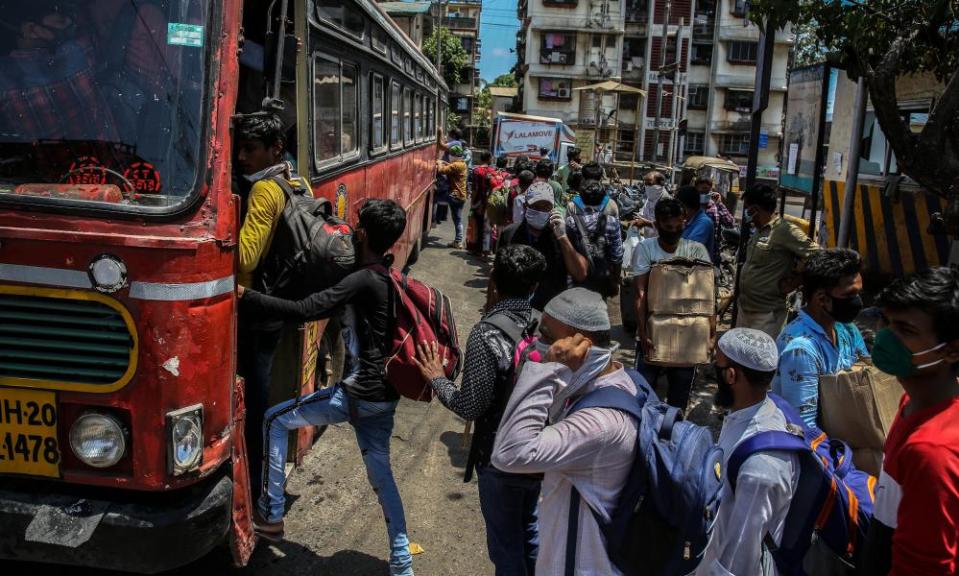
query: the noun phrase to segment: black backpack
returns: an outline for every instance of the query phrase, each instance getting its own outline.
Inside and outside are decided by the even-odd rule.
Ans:
[[[295,189],[283,177],[271,178],[284,192],[286,203],[266,260],[259,268],[259,286],[265,293],[290,299],[298,299],[334,285],[354,270],[356,260],[352,228],[343,221],[332,215],[332,206],[329,200],[322,198],[313,198],[307,187],[299,183]]]
[[[582,286],[600,294],[605,297],[614,297],[618,295],[620,279],[613,269],[612,265],[607,258],[606,253],[608,242],[606,235],[608,215],[602,212],[598,217],[594,231],[590,233],[582,214],[572,209],[569,213],[575,223],[580,235],[586,254],[584,254],[589,263],[587,277]]]

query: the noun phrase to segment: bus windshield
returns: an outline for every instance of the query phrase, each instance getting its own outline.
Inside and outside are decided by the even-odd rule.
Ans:
[[[0,0],[0,161],[0,198],[23,202],[68,202],[147,212],[166,212],[186,202],[198,189],[197,183],[204,162],[201,156],[205,83],[204,66],[210,36],[208,0]]]

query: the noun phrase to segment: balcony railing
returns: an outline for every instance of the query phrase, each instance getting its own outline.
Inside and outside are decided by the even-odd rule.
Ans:
[[[443,20],[444,26],[456,29],[476,29],[477,25],[477,19],[468,17],[445,17]]]
[[[705,42],[712,43],[714,37],[715,25],[715,21],[710,21],[706,23],[697,23],[693,28],[693,42]]]
[[[745,115],[743,118],[732,121],[714,121],[710,123],[710,128],[712,132],[719,133],[748,133],[751,128],[751,118]],[[782,125],[774,123],[763,123],[761,127],[771,137],[781,137],[782,133]]]
[[[575,52],[568,52],[553,50],[545,50],[545,49],[540,52],[540,63],[543,64],[566,65],[574,65],[576,60],[576,56]]]

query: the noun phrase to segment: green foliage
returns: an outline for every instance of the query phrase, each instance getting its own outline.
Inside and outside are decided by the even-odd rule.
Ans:
[[[488,84],[482,88],[477,97],[476,101],[476,105],[474,109],[476,113],[474,120],[474,124],[482,126],[488,126],[490,123],[490,111],[492,107],[493,101],[491,93]]]
[[[450,128],[457,127],[461,125],[462,120],[461,116],[453,112],[448,112],[447,116],[447,120],[446,126]]]
[[[503,74],[495,78],[490,84],[490,86],[503,87],[517,87],[517,82],[515,76],[511,73],[506,73],[508,74]]]
[[[423,45],[423,52],[434,64],[436,58],[437,30],[440,34],[439,43],[444,82],[451,88],[462,81],[462,70],[470,62],[470,56],[463,47],[461,41],[446,28],[438,28],[426,40]]]
[[[852,77],[856,78],[881,65],[883,59],[898,40],[903,44],[903,50],[898,62],[899,69],[907,73],[932,72],[941,80],[951,77],[959,65],[959,0],[753,0],[750,15],[755,22],[762,24],[771,17],[776,28],[792,21],[805,39],[814,39],[807,48],[812,52],[828,52],[833,62],[847,69]]]

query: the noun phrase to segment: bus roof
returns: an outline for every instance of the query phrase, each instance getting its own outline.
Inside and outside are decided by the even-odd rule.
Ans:
[[[428,59],[403,30],[399,28],[381,5],[373,0],[354,0],[372,19],[384,29],[391,38],[395,41],[424,68],[427,73],[444,89],[448,91],[448,87],[432,62]]]

